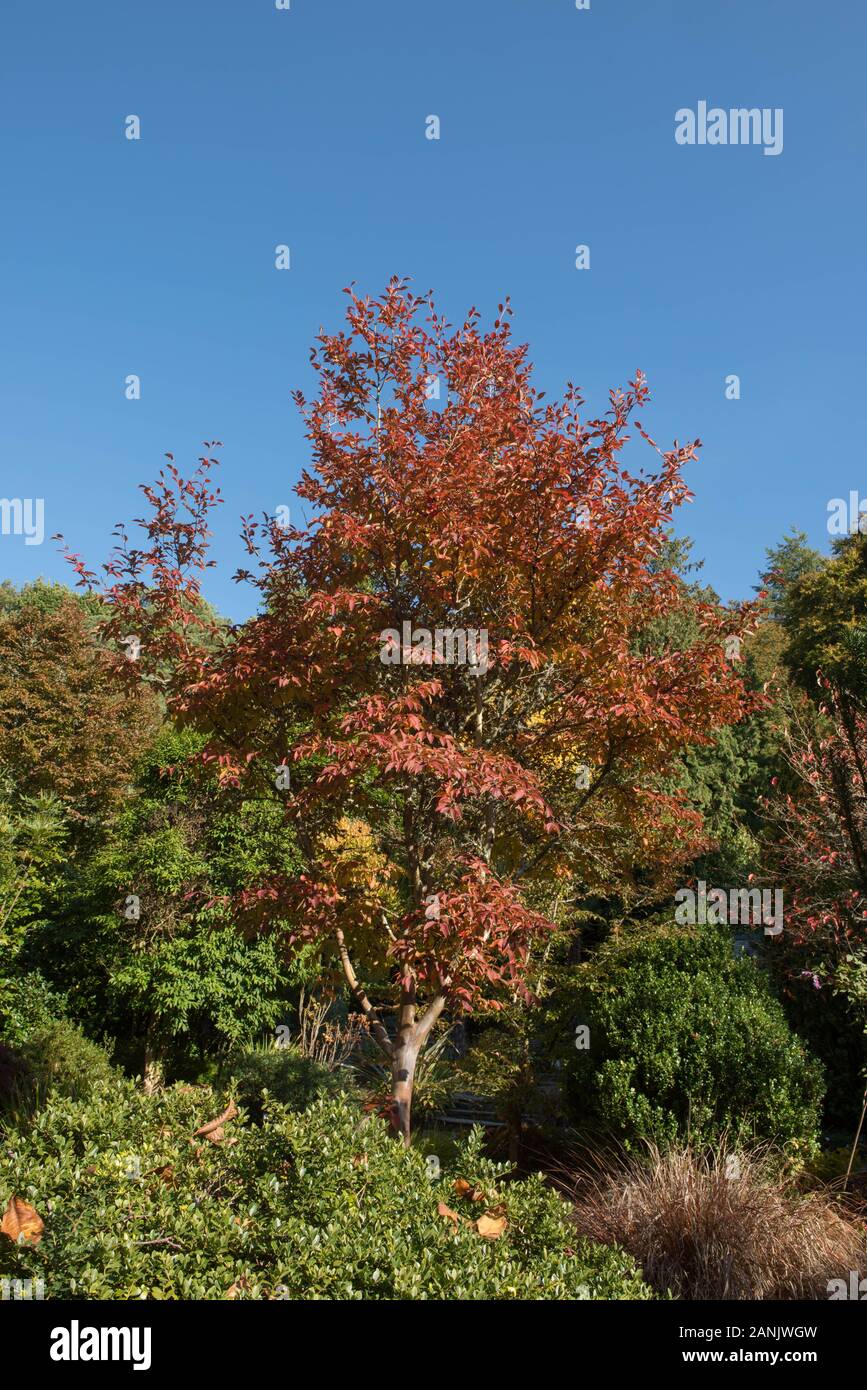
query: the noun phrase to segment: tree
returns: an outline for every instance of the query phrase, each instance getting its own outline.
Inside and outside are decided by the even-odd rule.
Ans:
[[[779,622],[783,619],[790,587],[807,575],[819,574],[826,563],[826,557],[809,545],[806,533],[792,526],[778,545],[766,549],[766,566],[760,575],[761,585],[757,590],[764,598],[772,619]]]
[[[273,872],[299,864],[293,835],[274,801],[217,794],[213,779],[192,761],[204,740],[190,731],[179,734],[168,725],[136,763],[132,791],[104,843],[87,856],[48,921],[30,932],[25,961],[63,990],[79,1019],[93,1031],[112,1034],[118,1058],[142,1073],[147,1091],[161,1086],[172,1063],[180,1072],[194,1058],[210,1058],[274,1026],[280,1016],[286,974],[275,939],[246,940],[227,905],[233,893]]]
[[[139,683],[117,680],[111,659],[99,646],[81,601],[60,586],[34,585],[23,590],[12,603],[8,591],[0,608],[0,765],[10,786],[13,805],[16,797],[51,796],[66,818],[73,848],[110,817],[131,781],[133,765],[144,743],[155,731],[159,714],[155,700]]]
[[[789,727],[786,749],[790,777],[788,786],[778,787],[768,806],[775,849],[774,864],[795,890],[787,912],[789,940],[793,944],[812,943],[815,962],[821,957],[828,979],[834,978],[834,965],[854,949],[867,948],[864,925],[867,920],[867,710],[853,705],[824,677],[820,677],[824,695],[818,721],[794,714]]]
[[[867,537],[859,535],[835,541],[833,556],[821,570],[804,576],[788,592],[784,610],[784,626],[787,638],[786,661],[795,682],[815,700],[822,695],[816,679],[819,672],[831,681],[846,708],[855,700],[867,703],[867,681],[864,658],[867,653]]]
[[[57,885],[66,848],[67,829],[59,802],[53,794],[44,791],[34,796],[17,795],[8,784],[0,789],[0,951],[5,965],[15,957],[27,925],[39,912],[46,898]]]
[[[753,697],[753,711],[738,723],[720,727],[705,744],[687,746],[673,767],[669,787],[684,797],[687,804],[700,812],[709,846],[690,867],[690,874],[713,881],[719,886],[743,882],[759,865],[762,796],[767,792],[776,763],[780,715],[777,704],[785,638],[780,623],[761,621],[743,644],[737,642],[733,654],[745,685]],[[691,540],[678,539],[660,553],[681,580],[681,601],[653,623],[641,639],[645,646],[660,651],[672,646],[688,650],[700,632],[702,608],[713,604],[725,623],[729,612],[712,588],[686,577],[703,566],[690,560]],[[656,905],[663,912],[669,904],[661,902]],[[695,619],[692,615],[693,604],[699,609]]]
[[[507,306],[485,332],[474,310],[456,331],[396,279],[378,301],[349,294],[346,331],[321,335],[312,358],[319,385],[313,402],[297,394],[315,464],[297,490],[317,513],[303,529],[247,517],[243,534],[257,568],[238,572],[261,592],[260,613],[232,634],[209,631],[198,606],[213,492],[210,457],[186,480],[171,463],[146,495],[151,505],[143,549],[123,541],[108,566],[109,638],[136,631],[142,642],[136,677],[169,670],[164,687],[175,714],[211,732],[206,753],[227,786],[276,781],[305,858],[303,873],[279,875],[241,895],[237,904],[264,931],[274,917],[296,921],[291,940],[329,942],[392,1070],[393,1126],[408,1144],[413,1078],[419,1054],[442,1011],[493,1008],[526,993],[523,976],[530,950],[585,893],[614,888],[633,899],[701,843],[700,818],[661,786],[678,751],[742,716],[751,705],[725,643],[748,629],[754,611],[692,603],[689,646],[642,644],[641,634],[682,602],[681,583],[659,560],[674,509],[690,495],[680,473],[699,443],[659,451],[636,416],[649,394],[640,372],[626,390],[612,391],[606,416],[585,420],[575,387],[553,404],[533,387],[526,349],[512,343]],[[342,873],[334,832],[348,821],[363,821],[387,868],[373,884]],[[656,472],[632,474],[620,463],[630,424],[656,453]],[[371,970],[388,980],[396,1004],[393,1036],[368,987]],[[73,556],[83,583],[96,578]]]
[[[765,877],[786,884],[786,929],[770,954],[791,1014],[833,1071],[835,1084],[829,1091],[830,1114],[841,1122],[860,1109],[867,1030],[867,792],[867,684],[864,659],[867,630],[867,583],[865,579],[865,538],[859,535],[835,542],[832,557],[818,570],[805,573],[787,589],[782,610],[783,654],[791,679],[782,707],[785,715],[780,764],[770,797],[762,804],[767,822]]]

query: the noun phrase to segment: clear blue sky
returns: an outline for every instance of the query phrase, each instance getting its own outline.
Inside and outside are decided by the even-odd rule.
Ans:
[[[307,351],[320,324],[337,326],[347,282],[377,293],[392,273],[408,275],[455,320],[473,302],[489,317],[504,294],[512,295],[517,336],[530,342],[540,386],[552,393],[571,377],[601,412],[607,390],[643,368],[655,397],[643,420],[660,443],[701,436],[703,460],[686,473],[697,498],[679,520],[705,561],[704,575],[726,599],[748,595],[767,546],[795,521],[825,550],[827,500],[867,486],[863,433],[867,18],[862,0],[594,0],[583,12],[568,0],[294,0],[284,13],[270,0],[85,0],[78,4],[5,0],[0,30],[2,176],[1,495],[45,498],[46,542],[28,548],[20,536],[0,536],[0,578],[67,577],[49,536],[58,529],[92,562],[105,558],[112,524],[139,512],[136,484],[154,476],[168,450],[182,466],[195,461],[203,439],[222,439],[221,509],[209,597],[234,618],[249,612],[253,597],[228,579],[241,557],[236,517],[287,503],[307,454],[290,392],[311,385]],[[784,152],[772,158],[756,147],[679,147],[674,138],[676,109],[708,105],[784,108]],[[292,270],[274,270],[276,244],[291,245]],[[591,270],[573,268],[577,243],[590,244]],[[141,376],[142,400],[125,400],[124,378]],[[741,400],[724,399],[727,374],[741,376]],[[141,117],[141,141],[123,137],[128,114]],[[425,139],[427,115],[441,117],[441,140]]]

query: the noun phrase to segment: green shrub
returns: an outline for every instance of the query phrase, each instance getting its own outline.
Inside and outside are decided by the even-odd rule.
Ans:
[[[15,1049],[24,1043],[33,1031],[47,1025],[65,1013],[64,1000],[38,971],[31,971],[22,974],[0,975],[0,1040]]]
[[[19,1054],[0,1042],[0,1116],[4,1113],[16,1113],[26,1109],[35,1087],[35,1079],[29,1066]]]
[[[89,1039],[69,1020],[55,1020],[32,1031],[19,1051],[32,1072],[40,1098],[52,1089],[62,1096],[73,1098],[85,1097],[101,1082],[108,1080],[113,1074],[113,1069],[106,1053],[100,1046]]]
[[[791,1030],[759,967],[749,958],[734,959],[726,930],[664,926],[612,938],[591,961],[576,968],[559,998],[556,1011],[560,1038],[567,1040],[564,1065],[567,1097],[572,1117],[580,1123],[609,1130],[628,1140],[637,1137],[667,1143],[679,1138],[701,1143],[726,1134],[731,1142],[771,1141],[786,1148],[791,1157],[808,1156],[816,1144],[823,1072]],[[580,1023],[589,1026],[589,1048],[569,1047]]]
[[[230,1059],[227,1070],[234,1082],[237,1099],[254,1118],[261,1119],[263,1113],[264,1093],[291,1110],[303,1110],[320,1096],[340,1092],[351,1084],[345,1072],[331,1070],[303,1054],[294,1046],[279,1046],[271,1043],[265,1046],[246,1048],[234,1054]]]
[[[863,1004],[859,1007],[850,994],[839,991],[831,983],[834,968],[821,969],[821,988],[816,988],[812,971],[802,974],[805,963],[813,964],[813,958],[805,955],[804,948],[772,953],[775,971],[782,989],[783,1006],[790,1024],[825,1068],[829,1083],[825,1099],[824,1122],[829,1128],[851,1135],[856,1127],[861,1109],[867,1071],[867,1033],[864,1028],[865,1012]],[[837,973],[846,980],[846,965]]]
[[[43,1279],[46,1298],[125,1299],[505,1299],[646,1298],[651,1296],[629,1256],[578,1237],[565,1202],[538,1177],[507,1184],[502,1168],[482,1159],[479,1133],[462,1149],[457,1166],[432,1180],[423,1153],[403,1150],[376,1116],[365,1116],[343,1096],[321,1099],[302,1115],[269,1105],[261,1127],[230,1119],[219,1144],[189,1138],[225,1104],[208,1088],[173,1088],[148,1097],[124,1079],[100,1083],[89,1099],[72,1101],[53,1095],[30,1127],[5,1133],[0,1205],[14,1193],[38,1210],[46,1230],[36,1248],[0,1240],[0,1275]],[[485,1210],[501,1208],[507,1223],[498,1239],[483,1239],[474,1223]],[[458,1176],[482,1188],[484,1203],[457,1195],[452,1184]]]

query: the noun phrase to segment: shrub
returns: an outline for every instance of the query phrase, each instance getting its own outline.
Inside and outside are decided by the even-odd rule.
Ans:
[[[113,1069],[107,1055],[103,1049],[84,1035],[81,1030],[68,1020],[55,1020],[32,1031],[19,1051],[31,1069],[40,1098],[52,1089],[64,1097],[77,1098],[88,1096],[93,1088],[113,1075]]]
[[[24,974],[0,975],[0,1039],[13,1049],[21,1046],[34,1030],[46,1026],[65,1013],[64,1001],[38,971],[31,971]]]
[[[149,1097],[123,1079],[100,1082],[90,1098],[69,1101],[52,1095],[31,1126],[5,1133],[0,1205],[14,1194],[34,1207],[46,1223],[44,1235],[35,1248],[0,1239],[0,1275],[44,1279],[46,1298],[125,1299],[504,1299],[647,1298],[652,1296],[629,1257],[578,1237],[566,1203],[538,1177],[507,1184],[502,1168],[481,1159],[478,1133],[463,1147],[457,1167],[432,1180],[422,1153],[402,1148],[376,1116],[364,1116],[344,1096],[321,1099],[302,1115],[271,1104],[260,1127],[229,1119],[220,1142],[189,1141],[195,1130],[221,1110],[224,1102],[207,1088],[171,1088]],[[498,1238],[486,1239],[474,1223],[485,1210],[506,1221]],[[458,1195],[452,1184],[457,1177],[480,1187],[484,1202]]]
[[[863,1232],[841,1217],[827,1197],[819,1193],[801,1194],[770,1156],[760,1151],[728,1156],[676,1147],[664,1153],[652,1145],[646,1157],[634,1156],[577,1192],[577,1226],[587,1238],[619,1243],[641,1263],[646,1278],[658,1292],[695,1300],[828,1298],[828,1281],[867,1267],[867,1243]]]
[[[265,1046],[245,1048],[231,1056],[227,1069],[235,1084],[235,1092],[239,1101],[256,1120],[263,1118],[264,1093],[291,1110],[303,1110],[321,1095],[337,1093],[351,1085],[346,1072],[330,1070],[315,1060],[305,1056],[294,1046],[276,1046],[272,1043]]]
[[[565,1066],[567,1098],[574,1118],[629,1138],[644,1137],[663,1143],[690,1137],[699,1144],[723,1133],[741,1142],[770,1140],[787,1147],[791,1156],[805,1156],[815,1150],[823,1073],[790,1029],[758,966],[749,958],[734,959],[726,930],[664,926],[610,939],[590,963],[577,967],[557,1006],[559,1034],[572,1041],[577,1023],[589,1026],[589,1049],[569,1048]]]
[[[34,1086],[34,1078],[30,1068],[22,1057],[12,1049],[0,1042],[0,1113],[17,1111],[26,1105]]]

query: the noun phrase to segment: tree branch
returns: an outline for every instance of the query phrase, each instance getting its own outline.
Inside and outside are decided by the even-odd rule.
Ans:
[[[358,981],[347,950],[344,934],[341,928],[337,926],[335,935],[342,968],[350,989],[355,1000],[370,1024],[373,1036],[383,1053],[391,1060],[393,1053],[393,1047],[386,1030],[363,988]]]

